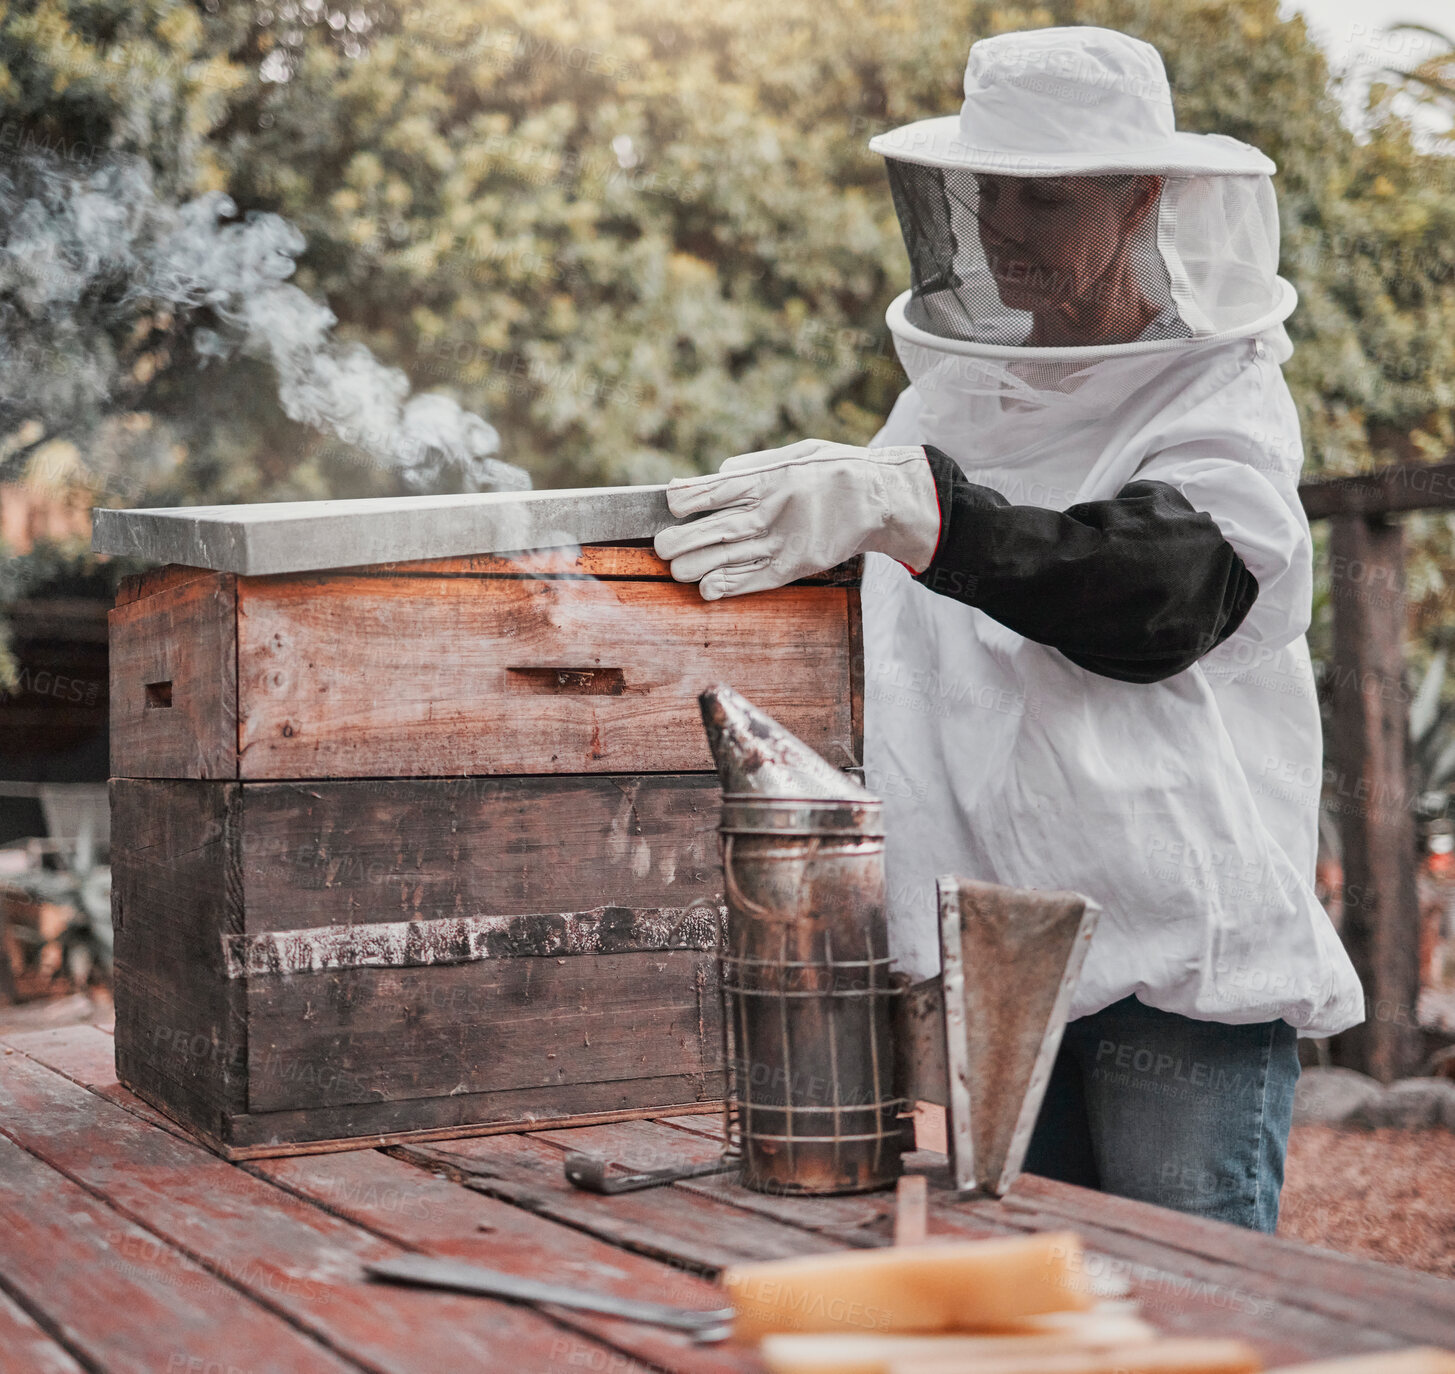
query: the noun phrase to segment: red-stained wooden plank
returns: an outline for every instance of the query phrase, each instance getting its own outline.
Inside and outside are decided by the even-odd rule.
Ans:
[[[1221,1318],[1241,1307],[1257,1307],[1264,1317],[1258,1324],[1269,1356],[1292,1358],[1389,1347],[1396,1339],[1455,1344],[1455,1323],[1448,1316],[1455,1301],[1455,1284],[1129,1200],[1024,1175],[1005,1203],[955,1201],[941,1156],[921,1154],[933,1182],[931,1232],[1038,1229],[1070,1225],[1101,1246],[1104,1269],[1131,1275],[1152,1318],[1181,1334],[1214,1334]],[[777,1216],[833,1234],[833,1228],[814,1224],[818,1200],[770,1200],[806,1204],[807,1217],[780,1207]],[[690,1157],[696,1159],[708,1144],[702,1122],[677,1117],[664,1124],[704,1142]],[[553,1132],[539,1137],[582,1148],[583,1132]],[[716,1180],[696,1180],[675,1186],[710,1191]],[[866,1233],[881,1241],[882,1224],[867,1223]],[[626,1153],[622,1157],[648,1167],[648,1161]],[[837,1206],[851,1199],[824,1199]]]
[[[1400,1343],[1395,1335],[1378,1330],[1379,1321],[1356,1322],[1311,1308],[1295,1285],[1271,1288],[1269,1278],[1179,1250],[1174,1241],[1154,1242],[1094,1224],[1101,1196],[1071,1189],[1087,1201],[1089,1212],[1075,1226],[1087,1243],[1086,1273],[1126,1281],[1153,1323],[1172,1333],[1207,1336],[1225,1334],[1232,1325],[1257,1344],[1268,1359],[1294,1360],[1363,1349],[1378,1350]],[[825,1198],[774,1198],[744,1190],[729,1178],[677,1182],[669,1191],[690,1191],[805,1227],[840,1243],[879,1245],[889,1243],[889,1194]],[[652,1168],[713,1158],[719,1143],[711,1137],[651,1123],[625,1123],[611,1126],[541,1132],[531,1138],[562,1149],[583,1149],[635,1167]],[[969,1238],[1070,1228],[1058,1215],[988,1199],[961,1201],[955,1197],[943,1157],[928,1152],[908,1158],[932,1181],[930,1234]]]
[[[0,1040],[7,1052],[20,1052],[148,1122],[181,1138],[188,1138],[182,1127],[122,1086],[117,1080],[115,1068],[115,1043],[112,1035],[93,1025],[73,1025],[39,1031],[9,1034]]]
[[[615,1247],[510,1204],[475,1192],[378,1151],[259,1161],[247,1169],[359,1225],[411,1249],[583,1289],[686,1307],[713,1309],[727,1305],[721,1290],[698,1276]],[[666,1369],[719,1374],[761,1370],[758,1358],[736,1346],[695,1346],[685,1334],[563,1309],[553,1312],[557,1319],[626,1353]]]
[[[1294,1359],[1358,1348],[1382,1349],[1394,1341],[1374,1334],[1364,1339],[1344,1325],[1287,1300],[1287,1292],[1269,1293],[1266,1277],[1244,1274],[1234,1266],[1183,1254],[1175,1245],[1156,1245],[1094,1225],[1101,1195],[1070,1189],[1087,1203],[1087,1214],[1075,1225],[1095,1252],[1086,1257],[1087,1275],[1105,1274],[1129,1280],[1152,1320],[1174,1332],[1207,1336],[1223,1333],[1234,1316],[1242,1333],[1258,1341],[1269,1358]],[[883,1245],[891,1242],[892,1192],[830,1197],[776,1197],[747,1190],[728,1177],[685,1180],[673,1186],[804,1227],[843,1245]],[[677,1163],[704,1162],[717,1154],[720,1141],[658,1123],[640,1122],[609,1126],[542,1132],[533,1137],[564,1149],[583,1149],[637,1168],[662,1168]],[[968,1238],[1069,1228],[1060,1218],[987,1200],[966,1204],[955,1199],[944,1157],[930,1154],[907,1157],[933,1184],[931,1234]]]
[[[723,1127],[722,1112],[717,1111],[700,1115],[685,1115],[659,1116],[654,1119],[674,1128],[696,1134],[721,1139]]]
[[[743,1187],[732,1173],[682,1181],[671,1186],[759,1216],[787,1223],[824,1235],[838,1245],[862,1247],[887,1243],[895,1196],[889,1191],[854,1195],[805,1197],[757,1192]],[[652,1120],[535,1133],[534,1138],[563,1150],[581,1150],[627,1166],[632,1172],[711,1162],[721,1154],[721,1138],[682,1131]]]
[[[1419,1342],[1455,1347],[1455,1282],[1322,1249],[1132,1200],[1090,1191],[1032,1175],[1022,1175],[1007,1198],[1008,1206],[1033,1208],[1065,1219],[1071,1225],[1094,1225],[1103,1230],[1166,1247],[1195,1261],[1203,1259],[1242,1270],[1248,1284],[1340,1319],[1358,1318],[1373,1327]]]
[[[0,1136],[0,1275],[5,1285],[32,1312],[39,1313],[64,1344],[93,1367],[124,1374],[184,1367],[190,1357],[220,1358],[225,1344],[226,1362],[245,1370],[333,1374],[354,1368],[187,1257],[123,1217],[11,1141]]]
[[[83,1374],[82,1367],[59,1345],[17,1304],[0,1291],[0,1374]]]
[[[507,1135],[447,1142],[436,1145],[402,1145],[388,1151],[397,1157],[467,1177],[497,1197],[630,1250],[710,1275],[733,1263],[826,1251],[840,1247],[823,1237],[672,1187],[606,1197],[577,1190],[564,1179],[562,1151],[531,1135]]]
[[[535,1311],[493,1300],[408,1289],[365,1280],[363,1264],[401,1254],[401,1249],[133,1116],[19,1053],[0,1057],[0,1129],[53,1168],[104,1197],[112,1208],[351,1359],[374,1369],[439,1374],[440,1370],[570,1368],[609,1368],[615,1353]],[[228,1335],[214,1322],[212,1345],[225,1355]]]
[[[1181,1250],[1177,1246],[1112,1229],[1086,1218],[1074,1220],[1014,1198],[970,1204],[983,1215],[985,1209],[1034,1231],[1075,1230],[1086,1246],[1083,1270],[1090,1282],[1125,1283],[1147,1321],[1169,1334],[1207,1337],[1227,1334],[1230,1329],[1252,1342],[1270,1365],[1392,1348],[1410,1343],[1380,1319],[1344,1310],[1331,1315],[1311,1289],[1229,1263],[1222,1263]],[[937,1206],[932,1190],[931,1209],[943,1225],[953,1226],[954,1206]]]

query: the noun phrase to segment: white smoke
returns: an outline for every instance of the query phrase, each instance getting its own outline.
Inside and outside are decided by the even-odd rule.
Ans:
[[[216,328],[197,328],[192,339],[203,364],[241,354],[267,362],[276,375],[280,405],[289,418],[335,436],[399,472],[411,490],[435,490],[442,473],[456,471],[468,491],[529,488],[528,473],[497,458],[499,435],[488,422],[438,393],[413,396],[404,372],[381,363],[363,344],[338,342],[332,335],[337,316],[288,281],[307,242],[297,227],[274,213],[250,213],[238,221],[235,202],[216,191],[177,207],[158,198],[145,162],[117,158],[83,175],[29,158],[0,172],[0,403],[15,416],[54,415],[104,405],[117,380],[115,351],[107,329],[131,306],[164,305],[180,314],[209,310]],[[46,347],[24,346],[42,331]]]

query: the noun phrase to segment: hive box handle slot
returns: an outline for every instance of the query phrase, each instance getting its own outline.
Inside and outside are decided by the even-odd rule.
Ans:
[[[619,695],[626,691],[623,670],[619,668],[532,666],[513,666],[507,668],[508,680],[517,690],[542,694]]]
[[[145,684],[145,705],[146,709],[161,708],[169,708],[173,706],[172,691],[172,682],[168,680]]]

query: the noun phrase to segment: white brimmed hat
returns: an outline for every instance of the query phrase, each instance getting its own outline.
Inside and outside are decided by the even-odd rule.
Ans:
[[[1153,45],[1109,29],[1079,25],[1008,33],[976,41],[970,49],[964,80],[965,99],[959,115],[919,120],[871,138],[870,149],[889,158],[931,166],[1023,177],[1115,173],[1186,175],[1273,174],[1276,165],[1255,147],[1225,135],[1177,132],[1168,78],[1160,54]]]

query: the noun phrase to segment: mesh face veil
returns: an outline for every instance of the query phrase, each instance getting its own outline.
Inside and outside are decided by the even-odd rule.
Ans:
[[[1261,332],[1277,325],[1291,307],[1291,293],[1277,276],[1278,218],[1271,180],[1265,175],[1179,175],[1144,172],[1027,176],[931,165],[887,157],[890,188],[910,261],[912,289],[891,308],[890,327],[918,342],[943,341],[953,351],[1066,349],[1123,352],[1188,340]]]
[[[1279,230],[1271,161],[1257,149],[1228,136],[1177,131],[1166,69],[1154,46],[1111,30],[1074,26],[1002,34],[976,41],[969,50],[960,115],[927,118],[874,136],[869,147],[885,157],[893,199],[911,264],[911,288],[890,307],[887,320],[898,342],[961,355],[1060,358],[1174,350],[1196,341],[1272,335],[1275,353],[1287,348],[1280,326],[1297,297],[1277,273]]]

